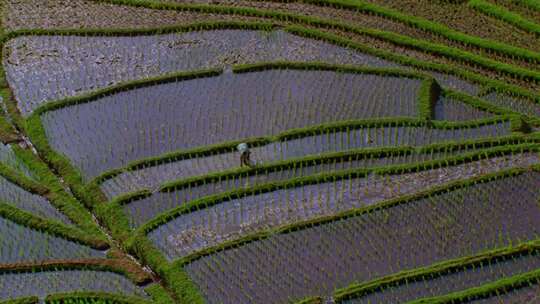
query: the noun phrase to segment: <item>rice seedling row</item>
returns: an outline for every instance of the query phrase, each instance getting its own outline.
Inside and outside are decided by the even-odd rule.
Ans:
[[[123,165],[127,162],[180,149],[186,149],[244,138],[274,135],[289,129],[311,126],[327,122],[363,118],[414,115],[417,107],[415,95],[420,85],[421,81],[365,75],[343,75],[330,72],[292,71],[281,70],[269,72],[223,75],[216,77],[179,82],[132,90],[106,97],[94,102],[82,104],[43,113],[41,117],[51,146],[66,155],[88,176],[90,167],[94,170],[112,169]],[[335,85],[328,87],[321,85],[323,80]],[[270,83],[274,86],[271,90],[261,89]],[[79,162],[88,162],[87,166],[81,167]],[[295,118],[288,119],[292,112]]]
[[[529,2],[537,2],[535,1],[521,1],[517,2],[512,0],[494,0],[490,2],[506,8],[510,11],[519,14],[528,19],[535,22],[540,24],[540,16],[538,15],[538,11],[531,7],[529,7],[524,3]]]
[[[513,25],[519,29],[524,30],[531,33],[534,33],[537,37],[540,36],[540,24],[536,24],[535,22],[524,17],[516,13],[512,12],[501,6],[493,4],[488,1],[480,0],[472,0],[468,2],[469,6],[480,12],[498,19]]]
[[[426,297],[434,297],[479,286],[497,280],[515,275],[532,271],[540,268],[540,257],[538,252],[534,252],[529,255],[514,257],[502,260],[495,260],[484,263],[463,269],[457,269],[445,274],[428,277],[424,279],[405,283],[394,286],[389,286],[385,288],[354,299],[341,301],[338,303],[355,304],[363,304],[368,303],[372,304],[383,303],[406,303],[413,300]]]
[[[324,28],[340,29],[348,34],[357,34],[379,39],[396,45],[419,49],[427,53],[432,53],[449,58],[453,60],[466,63],[466,66],[474,65],[479,66],[487,70],[491,70],[510,75],[516,78],[520,78],[524,77],[535,81],[539,77],[536,72],[500,62],[444,45],[421,41],[395,33],[359,27],[345,23],[331,20],[274,11],[267,11],[248,8],[224,7],[204,5],[200,6],[188,6],[177,4],[164,3],[159,6],[164,9],[171,9],[200,11],[261,17],[271,18],[275,20],[290,22]],[[530,51],[499,44],[493,41],[481,41],[473,40],[458,33],[454,38],[460,41],[465,41],[468,43],[481,44],[483,48],[495,50],[534,62],[538,61],[538,55]],[[146,1],[137,1],[137,6],[153,6],[156,2]],[[134,4],[129,1],[125,2],[122,0],[108,0],[121,4]],[[430,32],[438,26],[428,25]],[[388,11],[382,10],[380,14],[387,15]],[[497,44],[496,48],[492,49],[492,44]],[[425,25],[426,21],[417,23]],[[409,19],[409,15],[405,18]]]
[[[51,294],[73,292],[104,292],[129,296],[147,297],[146,293],[139,287],[135,285],[125,277],[116,273],[90,270],[59,270],[55,271],[48,271],[24,273],[6,273],[0,274],[0,299],[5,300],[19,297],[36,296],[42,299]]]
[[[540,116],[540,104],[533,103],[529,102],[525,102],[519,98],[510,96],[496,92],[492,92],[480,98],[486,101],[495,105],[510,109],[525,115],[536,117]]]
[[[43,302],[47,304],[146,304],[155,303],[148,300],[139,296],[130,296],[115,294],[100,292],[72,292],[70,293],[65,293],[55,294],[47,296]],[[23,304],[34,304],[32,303],[20,303]],[[169,304],[170,302],[164,302]]]
[[[473,120],[486,118],[493,117],[493,114],[489,113],[473,107],[451,97],[441,96],[435,104],[434,111],[434,119],[439,120],[460,121]]]
[[[540,217],[538,202],[540,194],[535,186],[540,180],[540,172],[527,172],[519,175],[482,183],[385,209],[302,230],[281,234],[202,257],[184,266],[186,270],[202,291],[208,303],[250,303],[254,302],[281,303],[316,295],[329,295],[337,288],[344,287],[354,281],[368,280],[402,270],[416,268],[447,259],[473,254],[486,250],[507,245],[512,242],[534,239],[538,238],[538,221]]]
[[[526,290],[531,287],[539,283],[540,273],[540,268],[532,271],[508,277],[487,283],[480,286],[467,289],[439,296],[419,299],[407,302],[409,304],[434,303],[444,304],[455,303],[469,303],[474,302],[477,300],[487,299],[491,300],[495,297],[524,289]]]
[[[140,199],[132,201],[122,207],[130,220],[131,227],[135,228],[162,212],[179,206],[187,202],[207,196],[243,188],[254,187],[261,184],[280,181],[327,172],[355,169],[379,167],[403,164],[409,164],[444,158],[468,151],[467,149],[450,151],[419,153],[396,155],[381,158],[373,157],[360,158],[358,154],[347,159],[332,161],[318,164],[302,163],[292,166],[275,170],[263,170],[252,175],[242,174],[227,176],[198,184],[184,186],[178,189],[170,188],[162,189]]]
[[[176,34],[130,37],[32,36],[19,37],[9,41],[5,47],[7,55],[4,59],[8,76],[18,101],[24,100],[24,104],[19,103],[20,110],[26,115],[45,102],[64,98],[92,90],[131,80],[144,78],[179,71],[221,67],[233,64],[278,60],[305,61],[319,61],[331,63],[350,64],[378,67],[400,67],[397,64],[321,41],[303,38],[281,31],[268,32],[239,30],[218,30]],[[432,76],[444,86],[476,96],[480,89],[478,85],[451,75],[429,71],[420,71]],[[524,107],[530,106],[528,100],[523,100],[519,102]],[[47,82],[49,86],[35,86],[36,81],[40,83]],[[232,54],[223,50],[232,49]]]
[[[426,127],[380,127],[362,128],[346,131],[328,132],[323,134],[276,142],[252,148],[252,161],[256,164],[260,164],[324,153],[343,151],[360,148],[371,148],[395,146],[423,146],[429,144],[485,138],[494,138],[510,134],[510,124],[506,122],[490,124],[474,128],[450,129],[434,129]],[[155,166],[144,167],[134,171],[124,172],[102,183],[101,189],[110,197],[144,188],[153,189],[167,181],[204,175],[214,172],[223,171],[240,166],[237,152],[229,152],[203,157],[184,159]],[[99,164],[79,163],[83,160],[72,159],[75,165],[81,169],[83,173],[93,169]],[[85,174],[89,178],[102,172],[96,172],[91,175]],[[112,169],[112,166],[100,170]],[[114,168],[121,167],[117,164]],[[63,152],[65,149],[57,149]],[[78,157],[74,153],[72,157]]]
[[[0,176],[0,201],[29,212],[37,216],[40,216],[48,219],[52,219],[60,221],[65,224],[70,225],[73,223],[63,214],[58,211],[45,197],[31,193],[15,184]]]
[[[48,0],[46,7],[25,1],[7,0],[5,7],[6,12],[2,26],[9,30],[36,29],[81,28],[117,29],[122,28],[128,29],[167,26],[205,21],[250,20],[255,18],[190,12],[168,11],[106,4],[85,0],[70,0],[69,5],[62,0]]]
[[[316,61],[340,64],[357,64],[378,67],[394,67],[398,65],[372,56],[363,54],[324,42],[295,36],[282,31],[216,30],[173,34],[130,37],[33,36],[25,36],[10,40],[5,47],[4,63],[9,81],[17,98],[21,112],[26,116],[44,102],[61,99],[122,82],[174,72],[219,67],[235,64],[282,60],[295,61]]]
[[[255,193],[241,198],[228,200],[213,206],[181,215],[150,232],[148,236],[161,251],[170,259],[179,258],[209,247],[259,231],[317,217],[331,215],[352,209],[372,205],[396,197],[421,191],[434,186],[465,178],[470,178],[488,173],[492,173],[514,167],[526,167],[539,161],[538,156],[534,154],[518,154],[513,156],[489,159],[461,165],[415,173],[383,176],[371,175],[366,178],[355,178],[274,191],[262,194]],[[146,214],[155,215],[153,201],[142,200],[126,205],[124,209],[133,223],[140,225],[151,218]],[[167,199],[174,201],[176,193]],[[189,202],[180,200],[180,204]]]
[[[44,231],[39,231],[22,226],[4,218],[0,218],[0,254],[0,263],[37,262],[53,259],[67,259],[90,258],[96,258],[105,257],[105,252],[72,242],[59,237],[54,236]]]
[[[7,166],[15,171],[23,174],[27,177],[31,179],[36,180],[37,178],[35,174],[16,156],[11,146],[12,145],[0,143],[0,160],[1,164]],[[0,98],[0,104],[2,101]]]
[[[467,303],[474,304],[502,304],[500,303],[509,304],[534,304],[540,302],[540,280],[536,280],[536,282],[532,282],[529,286],[512,290],[508,292],[506,292],[483,299],[473,300]]]

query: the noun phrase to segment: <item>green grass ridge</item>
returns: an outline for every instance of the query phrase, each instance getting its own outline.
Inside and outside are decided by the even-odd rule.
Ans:
[[[333,297],[337,304],[348,300],[362,297],[366,295],[379,292],[387,287],[393,287],[397,285],[409,284],[411,282],[420,281],[426,278],[440,277],[460,271],[465,271],[471,267],[481,265],[487,263],[497,263],[504,260],[518,256],[537,254],[540,249],[540,242],[537,240],[522,243],[512,246],[503,247],[485,251],[478,254],[447,260],[430,265],[402,271],[368,281],[352,283],[348,286],[335,290]],[[319,303],[323,299],[319,297],[311,297],[294,303],[299,304],[303,302],[308,303]]]
[[[510,56],[521,58],[534,62],[540,62],[540,55],[532,51],[512,46],[495,41],[472,36],[453,30],[443,25],[419,17],[403,14],[397,11],[359,0],[301,0],[304,2],[317,5],[328,6],[375,14],[424,30],[434,33],[455,41],[504,54]],[[390,39],[389,41],[396,42],[414,39],[401,35],[385,35],[391,33],[373,29],[369,29],[324,19],[260,9],[206,4],[191,4],[164,2],[149,0],[92,0],[98,2],[166,10],[189,11],[204,13],[228,14],[268,18],[316,26],[354,31],[377,38]],[[458,51],[454,48],[446,47],[446,50]],[[469,60],[476,56],[469,53]],[[450,55],[452,51],[444,55]],[[281,2],[291,2],[289,1],[277,1]],[[437,45],[432,43],[428,44]]]
[[[161,225],[170,221],[175,218],[193,211],[203,209],[227,201],[247,196],[265,193],[283,189],[295,188],[313,184],[332,182],[339,180],[364,177],[371,173],[379,175],[400,174],[432,169],[452,165],[461,164],[491,156],[505,155],[505,153],[509,153],[525,151],[538,151],[539,146],[536,144],[521,144],[523,145],[497,147],[463,154],[442,159],[428,161],[412,164],[406,164],[372,168],[373,169],[353,169],[315,174],[309,176],[299,177],[283,181],[265,183],[251,187],[228,191],[219,194],[211,195],[191,201],[169,210],[160,214],[137,229],[135,233],[147,234]]]
[[[234,240],[223,242],[218,245],[201,250],[173,261],[173,267],[181,267],[201,258],[218,252],[234,248],[279,234],[285,234],[318,226],[345,219],[394,207],[398,205],[406,204],[420,199],[463,188],[481,183],[486,183],[498,179],[503,179],[512,176],[520,175],[529,170],[540,170],[540,166],[533,166],[529,168],[513,168],[494,173],[490,173],[468,179],[455,181],[436,186],[411,194],[404,195],[393,199],[385,200],[375,204],[363,207],[356,208],[331,215],[317,217],[313,219],[297,222],[266,230],[253,233]],[[139,232],[132,240],[145,237]]]
[[[487,298],[501,294],[507,293],[513,290],[529,286],[533,284],[540,284],[540,268],[529,272],[505,278],[479,286],[461,291],[437,297],[425,298],[407,302],[407,304],[422,304],[426,303],[435,304],[454,304],[471,302],[478,299]]]
[[[91,214],[84,206],[65,191],[58,179],[41,160],[28,149],[23,149],[18,146],[13,146],[13,150],[15,154],[26,166],[36,174],[42,187],[46,188],[46,191],[43,195],[47,198],[50,203],[64,214],[76,225],[94,238],[107,241],[105,236],[94,221]]]
[[[274,136],[251,138],[226,142],[214,145],[210,145],[172,152],[153,157],[138,160],[128,164],[122,168],[116,168],[105,172],[96,177],[88,183],[93,185],[97,185],[124,172],[133,171],[143,168],[174,162],[182,160],[213,155],[223,153],[236,151],[236,146],[242,142],[248,143],[251,148],[261,146],[272,143],[281,142],[305,137],[328,134],[326,133],[349,131],[362,128],[389,127],[425,127],[433,129],[438,129],[449,130],[473,128],[510,121],[513,116],[507,115],[501,115],[493,117],[465,122],[437,121],[427,121],[423,119],[406,117],[366,119],[334,122],[302,128],[291,129]],[[40,118],[30,117],[37,121]]]
[[[161,285],[157,284],[151,284],[151,285],[145,288],[145,292],[149,294],[151,297],[153,302],[159,304],[174,304],[175,302],[167,292]]]
[[[12,206],[12,205],[0,202],[0,216],[10,220],[20,225],[56,236],[84,245],[97,249],[103,250],[109,248],[109,244],[105,241],[88,234],[80,229],[67,225],[57,220],[42,218]]]
[[[32,264],[33,263],[25,264],[26,263],[18,264],[19,263],[4,265],[0,264],[0,275],[12,273],[32,273],[43,272],[76,270],[89,271],[97,271],[114,273],[119,274],[131,280],[135,285],[143,285],[149,282],[145,281],[141,281],[136,279],[129,270],[121,266],[115,264],[114,262],[110,263],[111,259],[101,259],[97,259],[63,260],[55,260]]]
[[[61,293],[50,295],[46,297],[44,302],[47,304],[76,304],[89,303],[126,304],[148,304],[152,302],[139,297],[115,294],[100,292],[72,292],[70,293]]]
[[[0,301],[0,304],[37,304],[39,303],[39,299],[37,296],[34,296],[30,297],[24,297],[15,299],[5,300]]]
[[[491,16],[513,25],[518,28],[534,34],[540,37],[540,25],[536,23],[525,18],[518,14],[508,10],[506,8],[496,5],[484,0],[471,0],[468,4],[469,6],[478,11],[489,16]]]
[[[148,189],[116,198],[109,206],[101,204],[105,200],[97,185],[105,179],[124,172],[125,168],[116,169],[105,173],[88,185],[66,157],[49,147],[39,115],[62,107],[90,101],[95,98],[123,90],[193,77],[205,77],[222,73],[219,69],[198,71],[202,76],[189,72],[138,80],[68,99],[41,107],[25,121],[17,109],[13,96],[4,99],[15,124],[28,134],[48,163],[64,177],[77,196],[105,222],[115,238],[119,236],[124,246],[139,257],[162,277],[166,285],[181,303],[205,303],[202,294],[181,266],[190,260],[182,259],[169,263],[140,230],[131,235],[126,228],[126,217],[122,212],[114,213],[118,206],[149,195]],[[531,118],[482,101],[478,98],[440,88],[434,80],[425,78],[419,105],[420,119],[405,118],[340,122],[288,131],[275,137],[250,139],[250,143],[261,145],[273,140],[279,141],[338,130],[367,126],[406,124],[439,128],[468,128],[510,120],[513,132],[526,133],[531,131],[529,123]],[[259,10],[205,5],[163,4],[145,0],[101,0],[101,2],[132,5],[151,8],[182,10],[261,17],[330,29],[338,29],[369,36],[430,53],[439,54],[475,66],[480,66],[517,78],[540,82],[540,73],[489,59],[457,49],[388,32],[351,26],[345,24],[303,16]],[[339,7],[373,13],[436,33],[450,39],[534,62],[540,62],[540,54],[526,50],[456,32],[438,24],[360,1],[333,0],[325,1],[306,0],[302,2]],[[417,68],[445,72],[483,85],[495,91],[522,97],[540,104],[538,94],[453,67],[429,63],[369,48],[338,36],[296,26],[288,26],[284,29],[290,33],[335,43]],[[512,169],[506,171],[434,187],[420,193],[383,202],[362,210],[353,210],[332,216],[296,223],[227,243],[195,255],[209,254],[277,233],[286,233],[404,203],[425,195],[431,195],[457,187],[465,187],[471,184],[522,173],[527,169]],[[24,35],[142,35],[225,28],[269,30],[279,27],[272,23],[208,22],[194,25],[163,27],[158,29],[122,30],[25,30],[9,32],[1,37],[1,45],[11,38]],[[449,94],[476,107],[501,116],[464,123],[436,122],[430,121],[433,116],[434,95]],[[521,144],[514,146],[492,148],[446,159],[442,162],[428,162],[379,168],[372,170],[378,174],[396,174],[455,164],[479,157],[525,151],[538,151],[539,146],[516,135],[509,136]],[[48,196],[55,206],[62,206],[61,201],[69,197],[58,182],[39,160],[27,156],[26,161],[40,170],[40,182],[47,186],[20,178],[7,170],[5,174],[28,187],[34,187]],[[71,293],[47,296],[46,303],[76,303],[100,301],[107,303],[147,303],[144,299],[99,293]],[[45,221],[8,205],[0,203],[0,214],[53,233],[77,235],[82,232],[49,220]],[[128,165],[127,170],[137,169],[163,161],[229,151],[238,141],[177,152],[134,162]],[[482,295],[530,280],[534,276],[529,274],[467,291],[446,296],[441,303]],[[295,183],[311,182],[315,180],[332,181],[339,177],[349,178],[354,174],[366,174],[361,169],[356,172],[323,174],[310,179],[292,179],[278,186],[287,187]],[[15,133],[9,122],[0,116],[0,139],[14,142],[18,138],[8,139]],[[73,199],[60,208],[71,217],[84,208]],[[166,303],[171,303],[164,290],[157,289],[150,294]],[[90,231],[97,228],[83,216],[78,225]],[[101,243],[108,247],[107,243],[88,234],[85,242]],[[35,298],[13,300],[8,303],[34,303]],[[235,72],[243,72],[257,65],[235,67]],[[267,187],[245,189],[247,193],[267,189]],[[395,151],[418,151],[407,146]],[[239,169],[225,174],[245,174]],[[275,189],[275,184],[267,184],[268,189]],[[536,279],[540,276],[540,270],[533,273]],[[396,76],[406,73],[395,69]],[[0,174],[4,175],[4,168],[0,165]],[[207,175],[204,180],[218,176]],[[437,143],[434,147],[446,147]],[[3,76],[0,84],[6,83]]]
[[[284,3],[299,2],[321,6],[329,6],[334,8],[350,10],[363,13],[373,14],[395,21],[405,24],[409,26],[439,35],[450,40],[492,51],[510,57],[515,57],[538,62],[540,58],[539,54],[527,49],[520,48],[496,41],[466,34],[452,29],[443,24],[428,20],[424,18],[400,12],[396,10],[372,3],[361,0],[270,0]],[[533,3],[534,0],[527,0]]]

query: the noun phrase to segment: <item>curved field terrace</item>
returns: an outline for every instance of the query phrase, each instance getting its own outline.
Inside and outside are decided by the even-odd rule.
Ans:
[[[540,283],[540,7],[536,0],[472,0],[450,1],[410,0],[171,0],[6,0],[0,4],[0,302],[14,304],[206,304],[374,304],[537,303]]]

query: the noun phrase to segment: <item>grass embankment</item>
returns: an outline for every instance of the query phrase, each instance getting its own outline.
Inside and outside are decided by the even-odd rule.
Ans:
[[[345,24],[331,20],[302,15],[252,8],[205,4],[190,4],[166,2],[151,0],[93,0],[99,2],[166,10],[189,11],[217,14],[227,14],[267,18],[325,28],[340,29],[349,32],[369,36],[394,43],[449,57],[462,60],[473,60],[480,64],[484,57],[440,44],[417,40],[406,36],[384,31]],[[499,53],[511,57],[521,58],[531,62],[540,62],[540,55],[532,51],[512,46],[499,42],[468,35],[451,29],[441,24],[418,17],[404,14],[394,10],[359,0],[302,0],[302,2],[323,6],[331,6],[337,8],[347,9],[365,13],[375,14],[393,20],[439,35],[451,40],[460,42],[467,45],[473,45],[479,48]],[[282,3],[291,1],[278,1]],[[468,54],[464,57],[460,56]]]
[[[467,4],[474,9],[482,13],[496,18],[513,25],[520,29],[533,33],[538,36],[540,36],[540,25],[534,22],[527,19],[516,13],[510,11],[505,8],[491,3],[487,1],[481,0],[472,0]]]

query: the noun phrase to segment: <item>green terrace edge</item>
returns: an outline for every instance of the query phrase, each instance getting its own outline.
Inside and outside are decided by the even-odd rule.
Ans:
[[[459,42],[467,45],[471,45],[481,49],[493,51],[506,56],[516,56],[520,58],[531,60],[539,56],[536,52],[497,41],[470,35],[452,29],[441,23],[428,20],[424,18],[412,15],[406,14],[394,9],[361,0],[256,0],[254,1],[270,2],[268,1],[286,3],[297,2],[315,5],[324,7],[327,6],[339,9],[344,9],[362,13],[373,14],[388,19],[399,22],[406,25],[439,35],[453,41]]]
[[[442,45],[428,42],[423,44],[419,41],[406,36],[374,29],[355,26],[329,20],[288,13],[253,8],[206,4],[191,4],[164,2],[149,0],[92,0],[97,2],[165,10],[190,11],[203,13],[226,14],[269,18],[327,28],[340,29],[389,41],[394,43],[417,47],[421,49],[447,56],[453,56],[467,54],[468,60],[474,58],[480,60],[480,56]],[[540,62],[540,55],[532,51],[512,46],[499,42],[468,35],[451,29],[443,25],[418,17],[403,14],[397,11],[373,4],[358,0],[353,1],[339,0],[301,0],[301,2],[323,6],[331,6],[337,8],[347,9],[365,13],[371,13],[440,35],[451,40],[493,51],[509,56],[513,56],[534,62]],[[297,1],[276,1],[280,2],[299,2]]]
[[[68,240],[84,245],[89,246],[95,249],[104,250],[109,248],[109,243],[100,238],[97,238],[91,234],[72,226],[67,225],[59,221],[51,219],[47,219],[37,216],[6,203],[0,202],[0,217],[7,219],[27,228],[43,232]]]
[[[163,287],[159,284],[155,283],[156,284],[151,284],[148,286],[144,288],[145,292],[150,295],[155,303],[162,304],[175,304],[174,300],[171,297]]]
[[[386,287],[391,287],[417,281],[424,280],[424,278],[433,276],[440,277],[468,269],[474,266],[481,265],[485,263],[497,262],[519,256],[538,254],[540,247],[540,241],[536,240],[522,243],[512,246],[503,247],[486,251],[479,254],[447,260],[427,266],[402,271],[378,278],[369,281],[353,283],[346,287],[335,290],[332,296],[337,303],[341,303],[347,300],[352,299],[359,298],[369,294],[377,293]],[[322,304],[323,300],[320,296],[310,297],[294,303],[298,304],[305,303]]]
[[[339,152],[332,152],[278,161],[250,168],[236,168],[232,169],[200,176],[184,178],[163,183],[157,191],[163,192],[167,192],[189,187],[196,186],[229,178],[249,176],[285,169],[289,169],[318,164],[331,163],[347,161],[354,157],[354,159],[381,158],[381,157],[411,155],[417,153],[442,152],[470,148],[476,149],[489,148],[496,146],[512,144],[517,144],[529,142],[534,143],[540,143],[540,138],[521,136],[523,135],[510,135],[500,137],[483,139],[440,143],[431,144],[417,147],[409,146],[353,149]],[[130,202],[124,201],[119,204],[126,204]],[[150,193],[150,188],[146,190]]]
[[[395,148],[368,149],[370,151],[354,150],[342,153],[330,153],[321,157],[311,156],[286,162],[279,162],[267,165],[269,170],[274,170],[285,166],[292,167],[306,163],[322,163],[335,157],[342,157],[345,162],[348,155],[373,155],[378,158],[387,155],[398,154],[402,155],[420,151],[441,151],[450,150],[465,146],[482,148],[486,145],[488,148],[430,161],[364,169],[353,169],[336,171],[325,174],[314,174],[277,182],[264,183],[254,186],[203,197],[162,213],[140,227],[133,234],[126,215],[123,211],[123,206],[137,200],[143,199],[152,195],[152,191],[144,189],[118,196],[106,204],[96,206],[95,211],[111,229],[120,240],[130,241],[138,233],[146,234],[145,228],[152,224],[158,226],[169,221],[170,217],[174,217],[191,212],[193,208],[197,209],[204,208],[236,198],[293,187],[300,187],[304,185],[322,183],[342,179],[363,177],[371,173],[382,175],[388,175],[421,171],[465,163],[516,152],[538,151],[540,138],[517,138],[512,136],[504,139],[498,139],[499,143],[514,144],[513,146],[492,147],[489,144],[494,142],[489,140],[464,142],[446,145],[438,144],[412,149],[408,147]],[[253,169],[234,169],[229,171],[165,183],[158,191],[165,192],[206,182],[211,182],[228,176],[251,175],[268,168],[255,168]]]
[[[0,176],[18,187],[28,192],[41,196],[46,196],[50,191],[49,189],[42,185],[38,182],[15,170],[0,162]]]
[[[19,173],[0,162],[0,175],[13,184],[30,193],[38,195],[46,198],[48,202],[66,216],[79,227],[88,232],[93,236],[86,236],[84,239],[88,240],[92,238],[96,240],[100,238],[99,233],[89,214],[84,214],[88,212],[82,208],[79,203],[71,199],[66,195],[62,195],[57,191],[51,190],[51,188],[44,185],[37,181],[30,179],[23,174]],[[32,169],[32,165],[27,163],[24,158],[20,157],[23,152],[22,148],[15,145],[12,147],[16,157],[29,167],[32,172],[36,173],[39,179],[41,174]]]
[[[453,75],[466,80],[486,86],[495,91],[525,98],[540,104],[540,96],[536,93],[532,93],[522,87],[511,85],[501,81],[495,80],[452,66],[441,64],[427,62],[401,55],[367,46],[336,35],[297,26],[286,26],[282,29],[291,34],[312,39],[320,40],[340,46],[349,48],[357,51],[401,64],[425,70],[430,70]],[[237,28],[242,29],[265,30],[277,29],[279,26],[268,23],[252,22],[212,22],[210,23],[194,23],[190,25],[167,27],[161,27],[149,29],[119,30],[121,29],[105,30],[89,30],[71,29],[61,30],[57,29],[53,30],[20,30],[9,32],[0,38],[0,47],[10,39],[21,36],[36,35],[56,35],[109,36],[142,35],[160,34],[191,31],[202,30],[232,29]],[[16,107],[13,110],[13,98],[11,95],[6,98],[8,109],[12,113],[17,112]],[[20,120],[15,122],[20,124]]]
[[[481,159],[484,157],[495,157],[502,154],[517,152],[539,152],[540,145],[532,143],[513,146],[504,146],[486,149],[440,159],[410,164],[403,164],[380,167],[376,167],[369,169],[352,169],[321,173],[312,175],[295,178],[282,181],[265,183],[251,187],[238,189],[204,197],[186,203],[162,213],[135,230],[135,234],[147,234],[163,224],[168,222],[175,218],[193,211],[204,209],[223,202],[247,196],[256,195],[284,189],[296,188],[310,185],[364,177],[371,173],[378,175],[388,175],[409,173],[466,163]]]
[[[43,195],[51,204],[65,215],[77,226],[86,232],[87,238],[93,238],[102,242],[108,242],[106,237],[102,232],[94,221],[90,213],[81,203],[65,192],[65,190],[56,177],[42,161],[28,149],[24,149],[16,145],[12,147],[16,157],[22,161],[31,170],[36,174],[41,185],[41,187],[47,190]]]
[[[503,82],[492,80],[474,73],[463,71],[455,67],[446,65],[429,63],[384,51],[373,49],[335,35],[296,26],[285,27],[288,32],[302,36],[326,41],[351,48],[362,52],[417,68],[438,71],[458,76],[476,83],[480,83],[485,87],[498,92],[507,93],[525,98],[540,104],[540,97],[522,88],[510,85]],[[144,263],[148,264],[161,275],[169,288],[178,296],[179,300],[189,303],[202,303],[203,301],[198,289],[189,278],[186,273],[181,270],[172,268],[159,251],[156,250],[146,237],[138,238],[139,242],[131,242],[130,250],[142,259]],[[49,153],[45,153],[45,157],[61,175],[65,177],[67,182],[72,186],[75,193],[82,201],[91,206],[95,197],[89,197],[83,192],[82,181],[70,164],[68,160],[59,155],[53,155],[52,162]],[[19,115],[12,96],[6,103],[15,124],[22,126],[21,130],[26,131],[24,121]],[[294,21],[290,16],[280,16],[286,22]],[[332,24],[325,24],[326,28],[335,26]],[[102,35],[103,31],[95,31],[97,35]],[[2,39],[2,44],[7,40],[6,35]],[[53,35],[55,30],[45,31]],[[18,36],[13,32],[8,35]],[[70,34],[75,34],[76,29]],[[46,152],[55,153],[51,150]]]
[[[467,4],[474,9],[484,14],[497,18],[510,24],[518,28],[534,34],[540,37],[540,25],[536,23],[525,18],[518,14],[508,10],[506,8],[496,5],[484,0],[472,0]]]
[[[99,292],[73,292],[71,293],[63,293],[48,295],[43,302],[47,304],[83,303],[94,303],[93,301],[97,301],[101,300],[106,302],[101,303],[130,304],[150,304],[150,301],[137,297],[122,295]],[[4,301],[0,301],[0,304],[36,304],[40,303],[40,298],[36,296],[26,297]],[[86,301],[91,301],[93,302],[84,302]]]
[[[421,192],[385,201],[366,207],[351,210],[330,216],[321,217],[303,222],[299,222],[274,229],[260,232],[210,248],[197,252],[189,256],[179,259],[170,263],[163,255],[144,234],[135,235],[126,245],[129,250],[140,258],[145,263],[151,266],[159,274],[163,277],[170,287],[178,296],[181,303],[192,303],[203,304],[204,300],[198,288],[190,278],[183,268],[183,265],[201,257],[230,248],[235,248],[243,244],[266,238],[277,233],[287,233],[316,226],[335,221],[393,207],[393,206],[407,203],[411,201],[479,183],[521,174],[529,170],[540,170],[540,166],[536,165],[527,169],[523,168],[516,168],[494,173],[488,174],[470,179],[457,181],[434,187]]]
[[[457,292],[452,293],[438,297],[424,298],[408,302],[405,304],[452,304],[465,303],[480,299],[487,298],[507,293],[511,291],[529,286],[533,284],[540,284],[540,269],[505,278],[486,284],[476,287]]]
[[[540,3],[538,1],[534,0],[521,0],[519,3],[523,5],[536,10],[540,12]]]
[[[511,126],[511,130],[519,130],[522,126],[514,124],[518,121],[511,115],[500,115],[492,117],[464,122],[437,121],[433,120],[427,121],[423,119],[404,117],[397,117],[343,121],[287,130],[277,135],[273,136],[250,138],[226,142],[167,153],[153,157],[141,159],[130,163],[122,168],[115,169],[105,172],[91,180],[90,184],[98,185],[124,172],[134,171],[139,169],[198,157],[207,156],[235,151],[235,147],[242,142],[248,143],[252,147],[257,147],[272,143],[283,142],[289,140],[312,136],[323,135],[327,133],[349,131],[362,128],[391,127],[424,127],[432,129],[450,130],[461,129],[466,129],[501,123],[509,121],[515,125]],[[36,122],[39,119],[34,118]]]
[[[152,302],[139,297],[115,294],[100,292],[74,292],[70,293],[65,293],[53,294],[46,297],[44,302],[47,304],[53,304],[76,303],[85,303],[83,301],[106,300],[106,303],[125,304],[151,304]]]
[[[124,91],[152,86],[159,84],[204,78],[214,77],[223,74],[223,69],[217,68],[211,69],[165,74],[160,76],[125,82],[81,95],[70,97],[56,101],[49,102],[37,108],[30,116],[35,115],[42,115],[46,112],[52,111],[79,104],[91,102],[103,97]],[[306,70],[327,71],[333,71],[337,73],[368,74],[392,77],[398,77],[420,79],[428,83],[422,85],[430,88],[435,80],[428,75],[419,72],[402,70],[395,68],[373,68],[361,66],[329,64],[318,62],[303,63],[291,62],[273,62],[251,65],[233,66],[233,73],[245,73],[263,70],[278,69]],[[438,97],[438,90],[433,92],[424,88],[420,93],[418,97],[421,101],[420,109],[426,107],[422,103],[429,104],[431,100]],[[421,115],[422,118],[431,119],[431,116],[425,116]]]
[[[129,265],[124,265],[119,259],[103,258],[92,258],[88,259],[71,259],[49,260],[43,262],[27,263],[0,264],[0,275],[8,273],[30,273],[54,271],[80,270],[109,272],[119,274],[128,278],[133,283],[139,286],[145,285],[151,282],[151,278],[148,276],[138,276],[129,269]]]
[[[15,299],[5,300],[0,301],[0,304],[37,304],[39,303],[39,299],[37,296],[34,296],[30,297],[24,297]]]

